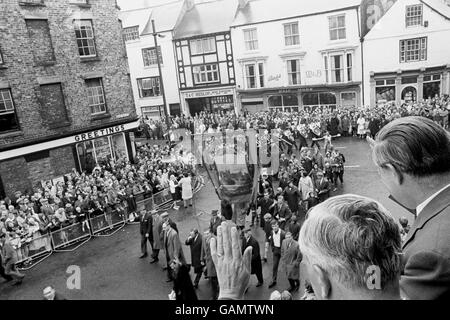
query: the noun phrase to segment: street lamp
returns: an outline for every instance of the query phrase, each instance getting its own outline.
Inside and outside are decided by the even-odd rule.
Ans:
[[[170,122],[169,115],[167,110],[167,106],[165,93],[161,68],[161,64],[159,56],[158,45],[157,38],[159,37],[163,38],[166,36],[156,33],[155,28],[155,23],[153,19],[151,20],[152,26],[152,34],[154,38],[156,57],[159,75],[160,89],[162,95],[164,112],[167,128],[167,132],[171,131],[170,130]],[[170,133],[169,135],[169,141],[170,139]]]

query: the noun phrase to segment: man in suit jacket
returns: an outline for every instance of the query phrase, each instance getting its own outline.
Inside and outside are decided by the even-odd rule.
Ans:
[[[147,240],[151,245],[153,236],[152,229],[152,218],[150,214],[145,210],[141,210],[139,219],[140,223],[141,246],[141,250],[142,254],[139,258],[144,258],[148,256],[147,251]]]
[[[277,203],[274,208],[274,216],[279,222],[279,227],[284,230],[290,219],[292,215],[291,211],[286,203],[285,203],[283,195],[279,195],[277,199]]]
[[[264,196],[260,199],[259,199],[257,203],[257,207],[260,207],[260,224],[261,228],[264,228],[264,221],[263,217],[268,213],[272,215],[273,209],[275,204],[274,200],[270,198],[270,195],[268,191],[266,191],[268,190],[264,191]]]
[[[260,253],[260,249],[258,241],[252,236],[251,228],[246,228],[244,231],[244,236],[242,240],[242,244],[241,248],[242,250],[242,254],[244,254],[246,248],[250,246],[254,249],[252,249],[251,270],[251,274],[255,274],[258,280],[256,287],[259,287],[263,285],[263,279],[261,259]]]
[[[368,139],[373,148],[373,158],[382,180],[393,198],[405,207],[411,209],[415,209],[417,216],[403,244],[403,262],[404,268],[400,281],[400,286],[403,295],[411,299],[439,299],[448,300],[450,296],[450,145],[450,136],[447,131],[431,120],[421,117],[407,117],[392,121],[380,130],[375,141]]]
[[[162,219],[156,211],[156,210],[151,212],[152,220],[151,224],[152,234],[152,261],[150,261],[151,264],[155,263],[159,261],[159,252],[163,247],[163,239],[161,238],[162,232],[162,227],[163,223]]]
[[[317,179],[315,182],[315,190],[320,202],[324,201],[329,197],[331,188],[329,181],[325,178],[323,172],[318,170],[317,175]]]
[[[15,285],[21,284],[23,279],[26,276],[17,270],[15,265],[17,261],[16,260],[16,256],[15,251],[12,245],[8,239],[6,239],[6,234],[0,230],[0,240],[1,248],[2,252],[1,253],[4,266],[4,271],[5,275],[12,277],[15,281]]]
[[[285,200],[286,200],[289,207],[289,208],[293,214],[297,214],[299,206],[299,201],[301,198],[301,194],[296,186],[294,185],[293,180],[289,180],[289,185],[285,188],[284,193]]]
[[[186,262],[182,248],[180,239],[178,233],[170,226],[169,222],[164,222],[163,226],[164,234],[164,246],[166,254],[168,277],[167,282],[173,281],[172,270],[170,266],[173,261],[176,261],[183,265],[187,263]]]
[[[194,269],[194,272],[196,275],[194,282],[194,288],[198,288],[198,284],[200,280],[202,273],[204,265],[202,263],[201,259],[202,243],[203,243],[201,235],[197,229],[192,229],[189,236],[185,242],[186,245],[190,246],[191,256],[191,265]]]
[[[298,242],[293,239],[291,232],[286,232],[285,238],[282,243],[281,250],[281,261],[283,266],[285,267],[287,276],[290,286],[287,290],[290,292],[293,292],[298,290],[300,286],[300,282],[299,278],[300,274],[300,264],[302,260],[302,255],[299,247]]]
[[[200,259],[205,266],[205,277],[210,279],[212,291],[212,299],[217,300],[219,293],[219,288],[217,276],[215,266],[212,259],[210,247],[210,241],[215,235],[211,233],[209,228],[204,231],[203,241],[201,249],[201,255]]]
[[[273,256],[272,280],[272,281],[268,288],[271,288],[275,286],[277,282],[278,267],[281,257],[281,247],[282,243],[285,238],[285,232],[282,230],[280,228],[277,220],[272,220],[272,232],[269,239],[272,250]]]

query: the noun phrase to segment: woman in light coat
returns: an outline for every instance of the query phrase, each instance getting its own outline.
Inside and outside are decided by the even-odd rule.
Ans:
[[[179,185],[181,186],[182,190],[182,197],[184,204],[184,208],[187,208],[188,201],[190,206],[192,206],[192,200],[193,194],[191,178],[187,173],[185,173],[183,178],[179,181]]]

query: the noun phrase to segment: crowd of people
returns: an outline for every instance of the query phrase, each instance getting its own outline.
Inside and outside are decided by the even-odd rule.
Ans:
[[[306,292],[303,299],[367,299],[372,300],[427,299],[448,299],[450,294],[449,278],[450,266],[450,233],[449,225],[450,203],[450,135],[433,121],[422,117],[413,116],[396,120],[384,127],[375,140],[370,140],[375,164],[379,169],[380,178],[397,203],[414,211],[416,219],[406,236],[388,211],[378,202],[370,198],[354,195],[344,195],[330,198],[312,208],[299,229],[298,242],[294,242],[294,248],[299,247],[299,255],[293,255],[286,269],[288,280],[293,285],[291,273],[301,260],[305,269]],[[241,246],[242,250],[234,250],[240,242],[239,229],[234,223],[227,221],[218,226],[217,236],[211,240],[211,250],[220,286],[219,299],[243,299],[248,287],[250,277],[255,271],[254,262],[255,250],[260,251],[253,246]],[[269,212],[267,219],[271,226],[269,241],[273,254],[273,285],[276,281],[275,266],[283,257],[283,248],[292,247],[291,231],[280,230],[281,215],[273,217]],[[280,209],[284,200],[280,195]]]
[[[74,170],[55,183],[49,181],[31,190],[18,191],[10,198],[0,200],[0,232],[6,242],[5,247],[4,263],[8,268],[1,268],[2,276],[9,281],[13,279],[8,274],[14,275],[15,261],[30,262],[26,259],[34,253],[44,248],[48,250],[51,245],[48,237],[43,236],[59,230],[79,222],[83,232],[88,232],[93,227],[88,219],[103,215],[106,219],[98,219],[99,223],[107,223],[112,228],[111,212],[115,211],[125,220],[135,221],[136,215],[136,195],[143,194],[144,198],[148,198],[167,188],[171,191],[173,200],[177,201],[183,199],[187,202],[192,196],[192,186],[191,177],[194,173],[193,167],[173,158],[173,150],[167,145],[153,145],[145,144],[137,148],[137,154],[135,164],[125,160],[106,163],[97,166],[90,172],[78,172]],[[61,242],[67,242],[67,232],[60,232]],[[22,277],[16,276],[16,283],[20,283]],[[108,226],[96,226],[100,228]]]

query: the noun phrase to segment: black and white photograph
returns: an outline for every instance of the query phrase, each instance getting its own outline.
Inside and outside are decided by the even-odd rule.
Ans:
[[[172,307],[151,306],[178,319],[257,315],[275,317],[296,312],[312,300],[400,300],[450,301],[450,0],[0,0],[0,300],[138,301],[174,301]],[[291,300],[280,308],[274,300]]]

